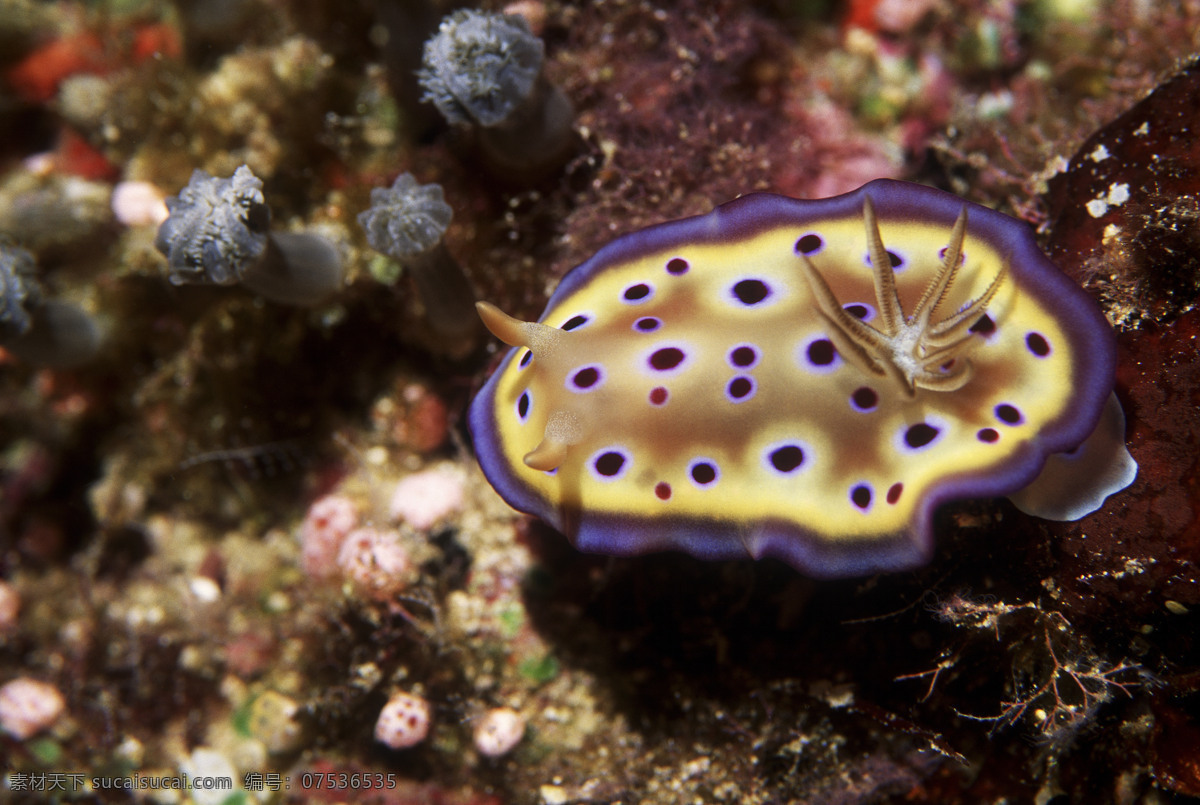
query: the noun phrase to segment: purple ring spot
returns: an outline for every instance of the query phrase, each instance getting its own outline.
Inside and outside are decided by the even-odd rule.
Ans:
[[[531,398],[528,389],[521,394],[517,403],[516,410],[518,418],[521,422],[525,422],[528,416],[531,405]]]
[[[731,367],[740,369],[744,369],[752,367],[757,364],[759,356],[757,350],[754,346],[747,344],[741,344],[730,350],[727,356],[727,360]]]
[[[823,334],[818,333],[811,336],[806,340],[799,343],[794,357],[797,365],[800,369],[817,374],[827,374],[838,370],[842,364],[842,360],[831,340]]]
[[[611,481],[620,478],[628,469],[631,462],[628,453],[621,448],[613,447],[603,448],[592,456],[589,462],[594,475],[600,481]]]
[[[531,350],[526,350],[522,356],[519,362],[519,368],[524,368],[531,362],[533,358],[533,354]]]
[[[843,309],[850,315],[855,318],[860,320],[867,321],[872,312],[871,308],[864,304],[860,303],[851,303],[843,305]]]
[[[650,356],[648,362],[651,368],[656,371],[667,371],[678,367],[684,360],[686,356],[682,349],[675,347],[664,347],[654,351]]]
[[[872,411],[877,407],[878,401],[878,395],[876,391],[866,386],[857,389],[853,392],[850,399],[852,407],[856,410],[864,413]]]
[[[663,325],[660,319],[653,317],[643,317],[636,320],[633,329],[639,332],[653,332]]]
[[[1019,409],[1012,405],[1007,403],[1002,403],[995,406],[994,411],[996,418],[1008,425],[1015,425],[1019,424],[1023,421],[1023,417]]]
[[[872,488],[867,483],[861,483],[851,488],[849,495],[851,502],[861,510],[865,511],[870,508],[873,496]]]
[[[970,332],[978,334],[985,337],[992,334],[996,329],[996,325],[993,319],[987,313],[983,313],[969,329]]]
[[[762,280],[754,278],[740,280],[734,284],[731,290],[733,297],[740,303],[748,307],[758,305],[769,297],[772,293],[770,286]]]
[[[756,385],[752,377],[741,375],[731,379],[727,385],[726,392],[727,399],[735,403],[743,402],[753,397],[756,390]]]
[[[601,367],[594,365],[591,365],[580,368],[571,375],[569,388],[573,387],[572,390],[587,391],[591,391],[599,388],[603,381],[604,377]]]
[[[625,464],[625,457],[619,453],[613,452],[607,452],[598,457],[594,463],[597,472],[602,475],[608,477],[613,477],[617,475]]]
[[[999,439],[999,434],[994,428],[983,428],[977,432],[977,439],[982,442],[989,443],[996,443]]]
[[[653,287],[646,283],[637,283],[625,288],[622,294],[622,299],[626,302],[632,304],[639,304],[651,298],[653,291]]]
[[[677,276],[684,274],[689,270],[690,266],[687,260],[676,257],[668,261],[666,265],[666,269],[668,273]]]
[[[1042,334],[1035,332],[1029,332],[1026,337],[1026,344],[1029,351],[1037,357],[1043,358],[1049,355],[1051,351],[1050,345],[1047,340]]]
[[[828,339],[823,338],[814,341],[809,344],[806,350],[806,355],[808,359],[814,366],[825,367],[833,363],[836,356],[836,350],[832,342]]]
[[[719,471],[716,463],[708,459],[701,459],[693,460],[688,469],[689,476],[694,484],[701,488],[709,487],[719,479]]]
[[[942,246],[938,252],[938,257],[940,261],[945,262],[945,258],[948,250],[948,246]],[[965,250],[960,250],[959,262],[959,266],[965,266],[967,255]]]
[[[560,329],[564,331],[571,331],[579,328],[585,325],[589,322],[589,317],[581,314],[572,317],[563,324]]]
[[[825,246],[822,237],[814,233],[809,233],[800,237],[795,244],[795,252],[810,256],[817,253]]]
[[[901,255],[889,249],[885,251],[889,259],[890,267],[894,270],[903,270],[905,261]],[[864,255],[863,261],[866,266],[872,267],[870,255],[869,252]]]
[[[911,426],[907,428],[904,434],[904,441],[911,449],[919,449],[928,445],[934,441],[940,433],[939,429],[927,423],[922,422]]]
[[[803,464],[805,456],[801,447],[794,444],[786,444],[769,451],[767,458],[770,464],[776,471],[787,474],[792,473]]]

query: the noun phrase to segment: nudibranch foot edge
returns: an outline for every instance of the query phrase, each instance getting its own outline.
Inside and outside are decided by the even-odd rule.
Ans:
[[[832,545],[818,534],[805,531],[783,521],[765,521],[749,527],[731,526],[706,519],[684,520],[649,529],[626,518],[575,514],[559,528],[578,551],[589,553],[629,557],[675,550],[706,561],[723,561],[776,559],[813,578],[834,579],[869,576],[878,573],[914,569],[927,564],[933,553],[932,540],[909,532],[846,541]]]

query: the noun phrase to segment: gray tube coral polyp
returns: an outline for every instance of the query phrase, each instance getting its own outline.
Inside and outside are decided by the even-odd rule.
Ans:
[[[88,313],[71,303],[45,297],[36,279],[36,265],[33,256],[24,249],[0,241],[0,344],[23,361],[34,365],[55,368],[69,368],[84,363],[95,355],[102,341],[100,327]]]
[[[371,207],[357,216],[371,248],[398,260],[407,268],[425,307],[427,322],[437,340],[437,351],[452,357],[462,357],[473,349],[481,335],[478,318],[474,312],[475,294],[462,268],[445,247],[442,238],[452,219],[453,211],[445,201],[441,186],[436,184],[420,185],[410,173],[399,175],[390,188],[376,188],[371,191]]]
[[[175,197],[165,200],[170,214],[160,227],[154,245],[168,260],[168,280],[173,284],[240,284],[265,298],[278,303],[297,306],[311,306],[323,302],[342,287],[343,269],[337,249],[326,239],[310,233],[270,232],[270,212],[262,193],[262,183],[244,164],[229,178],[217,178],[201,170],[194,171],[188,185]]]
[[[437,34],[426,43],[422,70],[417,74],[425,93],[422,99],[433,103],[450,124],[475,126],[485,158],[496,171],[510,177],[535,177],[562,164],[571,150],[574,109],[566,95],[543,75],[544,45],[520,16],[458,10],[444,19]]]

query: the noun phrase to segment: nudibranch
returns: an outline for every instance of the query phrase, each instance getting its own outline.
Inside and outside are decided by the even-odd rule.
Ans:
[[[1097,305],[1042,254],[1027,224],[942,191],[894,180],[879,180],[828,200],[799,200],[768,194],[747,195],[698,217],[658,225],[618,238],[564,277],[538,323],[519,321],[482,302],[479,313],[494,335],[514,347],[471,404],[470,424],[479,461],[488,480],[512,507],[545,519],[584,551],[623,555],[675,548],[708,559],[774,556],[814,576],[839,577],[912,567],[931,557],[933,512],[946,501],[1010,495],[1024,511],[1056,519],[1079,519],[1132,481],[1137,468],[1124,446],[1124,417],[1113,393],[1116,338]]]

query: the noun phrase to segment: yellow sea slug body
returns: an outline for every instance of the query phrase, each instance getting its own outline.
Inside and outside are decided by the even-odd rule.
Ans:
[[[943,192],[881,179],[843,196],[811,202],[757,194],[724,205],[708,215],[653,227],[618,239],[564,278],[538,324],[519,321],[484,303],[479,309],[487,327],[514,348],[474,401],[469,418],[481,465],[492,484],[514,508],[538,515],[565,533],[581,549],[620,555],[675,548],[709,559],[776,556],[813,575],[840,576],[913,566],[929,558],[933,509],[947,500],[1012,494],[1037,480],[1055,516],[1081,517],[1131,481],[1134,467],[1124,449],[1119,407],[1097,428],[1114,384],[1115,338],[1093,301],[1043,257],[1025,224]],[[1065,459],[1038,479],[1048,456],[1071,451],[1104,456],[1105,473],[1090,472],[1098,461]]]

